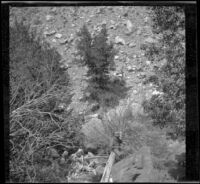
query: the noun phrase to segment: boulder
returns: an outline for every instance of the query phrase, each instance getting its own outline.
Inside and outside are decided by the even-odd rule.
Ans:
[[[126,21],[126,26],[128,30],[128,33],[131,33],[133,28],[133,25],[131,21],[129,20]]]
[[[58,41],[56,39],[52,39],[52,42],[55,43]]]
[[[67,42],[68,44],[68,39],[63,39],[63,38],[59,40],[59,43],[62,45],[66,44]]]
[[[115,42],[116,44],[120,44],[125,45],[125,40],[122,38],[118,36],[115,37]]]
[[[62,37],[62,34],[58,33],[57,34],[56,32],[55,37],[59,39]]]
[[[130,63],[130,58],[128,57],[127,56],[125,61],[127,64]]]
[[[145,39],[145,43],[157,43],[158,41],[157,40],[152,38],[153,37],[147,37],[149,38]]]
[[[57,150],[51,147],[49,148],[47,148],[47,152],[48,156],[53,157],[51,158],[56,158],[60,157],[60,156],[57,151]]]
[[[113,58],[117,60],[118,58],[119,60],[119,56],[117,55]]]
[[[103,20],[100,25],[106,25],[107,24],[106,20]]]
[[[57,32],[54,30],[50,30],[52,31],[44,31],[44,35],[49,36],[53,35]]]
[[[125,158],[113,165],[111,172],[112,178],[113,178],[113,182],[147,182],[150,180],[153,169],[153,166],[151,158],[150,148],[146,146],[143,146],[136,154],[132,155],[131,155]]]
[[[152,92],[152,95],[163,95],[165,93],[155,90]]]
[[[127,68],[128,71],[131,72],[135,71],[136,68],[134,66],[130,66],[130,64]]]
[[[151,63],[151,61],[147,60],[146,63],[148,65],[152,64]]]
[[[111,20],[110,22],[111,24],[115,24],[115,21]]]
[[[86,22],[87,23],[91,22],[91,19],[87,19]]]
[[[49,21],[53,20],[55,18],[51,15],[46,15],[46,20]]]
[[[137,59],[137,55],[133,55],[134,60],[136,57]]]
[[[81,130],[86,137],[86,141],[87,140],[85,144],[86,144],[90,143],[95,145],[103,143],[102,144],[104,145],[109,144],[109,137],[105,132],[105,126],[100,119],[99,119],[95,117],[96,118],[91,118],[89,121],[82,126],[82,130]]]
[[[131,47],[131,48],[136,46],[137,45],[133,42],[131,42],[130,44],[129,42],[129,47]]]
[[[145,17],[144,19],[144,23],[148,23],[149,19],[149,17]]]
[[[112,25],[108,28],[113,29],[115,30],[116,28],[116,26],[114,25]]]
[[[137,94],[137,90],[133,90],[133,94]]]
[[[137,35],[141,35],[142,33],[142,29],[139,27],[136,33]]]

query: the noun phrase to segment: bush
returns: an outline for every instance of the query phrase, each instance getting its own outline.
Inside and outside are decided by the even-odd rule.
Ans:
[[[61,169],[60,159],[64,151],[70,152],[79,148],[82,138],[80,133],[80,129],[82,122],[81,117],[72,115],[70,111],[66,110],[71,100],[72,95],[69,88],[70,86],[69,76],[66,70],[60,67],[59,62],[61,58],[57,51],[49,46],[42,38],[36,36],[34,31],[32,32],[29,25],[24,24],[24,22],[16,22],[10,28],[10,165],[10,182],[49,182],[48,178],[53,178],[50,182],[57,182],[66,181],[66,175],[70,165],[64,162],[65,168]],[[54,150],[51,154],[47,153],[49,149]]]
[[[137,117],[137,114],[133,114],[134,110],[132,109],[131,102],[127,103],[129,104],[122,104],[122,105],[115,108],[102,113],[102,120],[95,118],[94,118],[89,121],[84,125],[82,130],[86,137],[85,142],[86,147],[88,144],[92,146],[97,149],[103,150],[107,153],[111,153],[110,152],[113,148],[113,142],[115,135],[116,132],[121,132],[122,136],[123,143],[122,144],[122,150],[127,151],[128,148],[129,152],[133,152],[139,149],[145,142],[145,127],[141,124],[140,123]]]
[[[155,34],[159,34],[158,42],[151,44],[147,44],[142,47],[145,50],[147,58],[153,61],[154,66],[153,70],[154,74],[153,74],[146,79],[145,83],[152,82],[158,86],[158,89],[164,93],[163,97],[158,96],[154,96],[148,101],[144,102],[144,107],[150,115],[156,124],[163,126],[168,125],[172,127],[173,132],[176,136],[183,136],[185,131],[185,41],[184,22],[185,24],[184,15],[184,10],[180,7],[150,7],[151,15],[153,22],[153,30]]]

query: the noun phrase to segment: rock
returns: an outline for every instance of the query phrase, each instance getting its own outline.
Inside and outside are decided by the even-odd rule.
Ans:
[[[122,74],[120,73],[117,74],[118,77],[122,77]]]
[[[134,155],[133,155],[129,156],[129,157],[122,160],[113,165],[111,172],[112,177],[114,182],[132,182],[132,179],[135,172],[136,172],[138,171],[134,168],[135,160]]]
[[[137,55],[133,55],[133,58],[137,58]]]
[[[151,157],[151,152],[149,147],[145,146],[143,147],[139,150],[139,153],[142,155],[143,169],[140,176],[139,175],[135,181],[136,182],[149,182],[152,174],[153,169],[153,165]]]
[[[62,37],[62,34],[58,33],[57,34],[56,32],[55,37],[59,39]]]
[[[52,42],[56,43],[57,42],[56,39],[52,39]]]
[[[86,137],[86,142],[83,144],[87,145],[89,143],[94,144],[94,146],[100,144],[98,143],[102,143],[104,145],[109,145],[110,142],[109,137],[106,133],[105,128],[105,126],[100,119],[96,118],[93,118],[89,120],[89,121],[82,125],[82,127],[81,131]]]
[[[107,9],[111,11],[113,10],[113,7],[112,6],[108,6]]]
[[[165,66],[167,63],[167,61],[164,57],[164,59],[160,61],[160,63],[161,67]]]
[[[131,33],[133,28],[133,25],[131,21],[129,20],[126,21],[126,26],[128,30],[129,33]]]
[[[116,28],[116,26],[114,25],[112,25],[108,28],[113,29],[115,30]]]
[[[163,95],[165,93],[155,90],[152,92],[152,95]]]
[[[51,157],[56,158],[60,157],[60,156],[57,151],[56,149],[50,147],[50,148],[47,149],[48,155]]]
[[[117,54],[114,58],[115,60],[119,59],[119,56]]]
[[[106,25],[107,24],[106,20],[103,20],[103,23],[102,21],[100,25]]]
[[[91,157],[95,156],[93,153],[89,152],[88,151],[88,156]]]
[[[62,155],[62,157],[66,159],[68,155],[68,152],[66,151],[64,151]]]
[[[96,144],[90,143],[85,143],[85,148],[87,151],[94,152],[97,150],[98,146]]]
[[[140,79],[142,79],[146,77],[146,76],[145,72],[140,72],[142,73],[137,74],[137,77]]]
[[[133,93],[136,94],[137,94],[137,90],[133,90]]]
[[[136,33],[137,35],[141,35],[142,31],[140,27],[139,27]]]
[[[123,160],[120,161],[113,165],[111,172],[112,178],[113,178],[113,182],[148,182],[151,176],[153,168],[153,166],[151,158],[150,148],[146,146],[144,146],[135,154],[123,159]]]
[[[91,114],[93,115],[89,115],[85,117],[85,120],[89,120],[93,118],[98,118],[98,114]]]
[[[74,38],[73,35],[74,34],[71,34],[69,40],[69,42],[72,42]]]
[[[146,38],[144,42],[147,43],[157,43],[158,41],[157,40],[152,38],[153,37],[148,37],[147,40]]]
[[[65,164],[66,161],[65,158],[62,157],[60,160],[60,164]]]
[[[53,35],[57,32],[54,30],[50,31],[46,31],[45,30],[44,35],[49,36]]]
[[[149,19],[149,17],[145,17],[144,20],[145,23],[148,23]]]
[[[62,45],[66,44],[68,41],[68,39],[62,39],[58,41],[60,42],[59,43]]]
[[[111,20],[110,22],[111,24],[115,24],[115,21]]]
[[[129,65],[127,68],[128,71],[130,72],[135,70],[135,68],[133,68],[133,67]]]
[[[132,42],[130,44],[129,42],[129,47],[131,47],[131,48],[136,46],[136,44]]]
[[[84,151],[81,149],[77,149],[79,150],[75,153],[77,157],[79,157],[84,154]]]
[[[54,7],[50,10],[53,12],[54,12],[58,9],[55,7]]]
[[[116,44],[120,44],[125,45],[125,40],[122,38],[118,36],[115,37],[115,42]]]
[[[148,65],[152,64],[151,63],[151,61],[147,60],[146,63]]]
[[[124,17],[128,17],[128,12],[126,12],[124,13],[123,14]]]
[[[91,19],[87,19],[86,22],[87,23],[91,22]]]
[[[127,63],[127,65],[130,61],[129,57],[126,57],[125,63]]]
[[[54,18],[54,17],[50,15],[46,15],[46,20],[49,21],[53,20]]]
[[[135,162],[135,168],[140,169],[142,169],[144,166],[144,159],[142,154],[137,154],[135,160],[136,164]]]
[[[64,103],[60,103],[58,106],[59,111],[60,110],[64,110],[66,106],[66,104]]]

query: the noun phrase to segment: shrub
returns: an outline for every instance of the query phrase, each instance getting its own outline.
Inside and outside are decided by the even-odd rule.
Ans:
[[[133,110],[130,101],[128,104],[124,104],[115,108],[102,113],[103,115],[101,116],[103,116],[102,120],[96,119],[91,119],[89,122],[84,125],[82,130],[86,137],[86,141],[85,145],[89,144],[97,148],[95,149],[101,148],[101,150],[103,150],[109,154],[113,147],[113,140],[116,132],[121,132],[122,136],[123,144],[122,143],[123,149],[121,150],[127,151],[127,149],[131,152],[133,152],[139,149],[145,142],[145,127],[141,124],[137,118],[137,114],[133,114]]]
[[[61,156],[64,151],[69,151],[76,150],[81,144],[82,136],[81,138],[80,129],[82,122],[80,116],[74,117],[70,112],[66,110],[71,100],[72,95],[70,92],[70,83],[67,71],[59,66],[59,61],[61,58],[57,51],[49,46],[42,38],[36,37],[35,32],[31,32],[29,25],[24,24],[24,22],[15,22],[13,26],[10,27],[10,141],[10,182],[47,182],[49,178],[55,178],[50,181],[53,182],[60,182],[65,179],[66,173],[69,168],[68,164],[65,161],[65,169],[62,170],[59,161]],[[49,148],[54,150],[54,154],[47,154]],[[55,158],[55,154],[57,154],[56,160]]]
[[[145,109],[150,115],[156,124],[163,126],[168,125],[172,127],[173,132],[176,136],[183,136],[185,131],[185,68],[185,49],[184,14],[184,10],[180,7],[150,7],[151,15],[153,22],[153,29],[154,33],[161,35],[157,43],[149,44],[143,46],[144,51],[145,50],[147,58],[153,61],[154,65],[153,72],[155,73],[148,77],[145,83],[152,82],[158,86],[158,89],[164,93],[163,97],[158,96],[154,96],[148,101],[144,102]]]

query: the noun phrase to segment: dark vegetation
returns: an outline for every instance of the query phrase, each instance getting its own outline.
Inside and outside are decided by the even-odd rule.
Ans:
[[[157,43],[147,44],[143,45],[142,47],[145,51],[147,58],[153,61],[154,68],[153,70],[154,74],[148,77],[145,82],[146,83],[150,82],[155,84],[159,90],[165,93],[161,96],[155,94],[149,101],[145,101],[143,105],[146,111],[153,119],[155,124],[161,127],[169,127],[170,131],[168,133],[172,138],[184,137],[185,133],[185,31],[184,33],[185,28],[184,9],[181,7],[155,7],[157,6],[149,8],[151,11],[151,15],[153,22],[153,30],[154,34],[161,35]]]
[[[36,36],[33,30],[30,30],[30,26],[25,24],[23,21],[19,22],[15,21],[14,25],[10,27],[10,146],[10,182],[57,182],[66,181],[65,175],[70,166],[66,159],[61,165],[60,160],[64,152],[73,152],[81,146],[81,135],[79,131],[82,123],[82,118],[77,115],[72,115],[71,110],[66,110],[71,100],[72,94],[70,92],[70,80],[66,69],[59,67],[59,61],[61,58],[57,51],[49,46],[43,39]]]
[[[87,75],[87,80],[88,86],[85,90],[85,95],[83,100],[97,103],[99,107],[115,107],[118,103],[119,99],[126,97],[126,93],[128,90],[124,79],[116,76],[112,79],[110,72],[115,70],[114,56],[119,52],[114,48],[114,44],[112,42],[108,43],[108,35],[106,27],[103,25],[101,30],[93,36],[91,34],[88,30],[87,26],[83,24],[83,26],[80,30],[77,35],[80,38],[77,42],[77,54],[76,54],[79,58],[76,62],[83,66],[85,66],[88,68]]]

